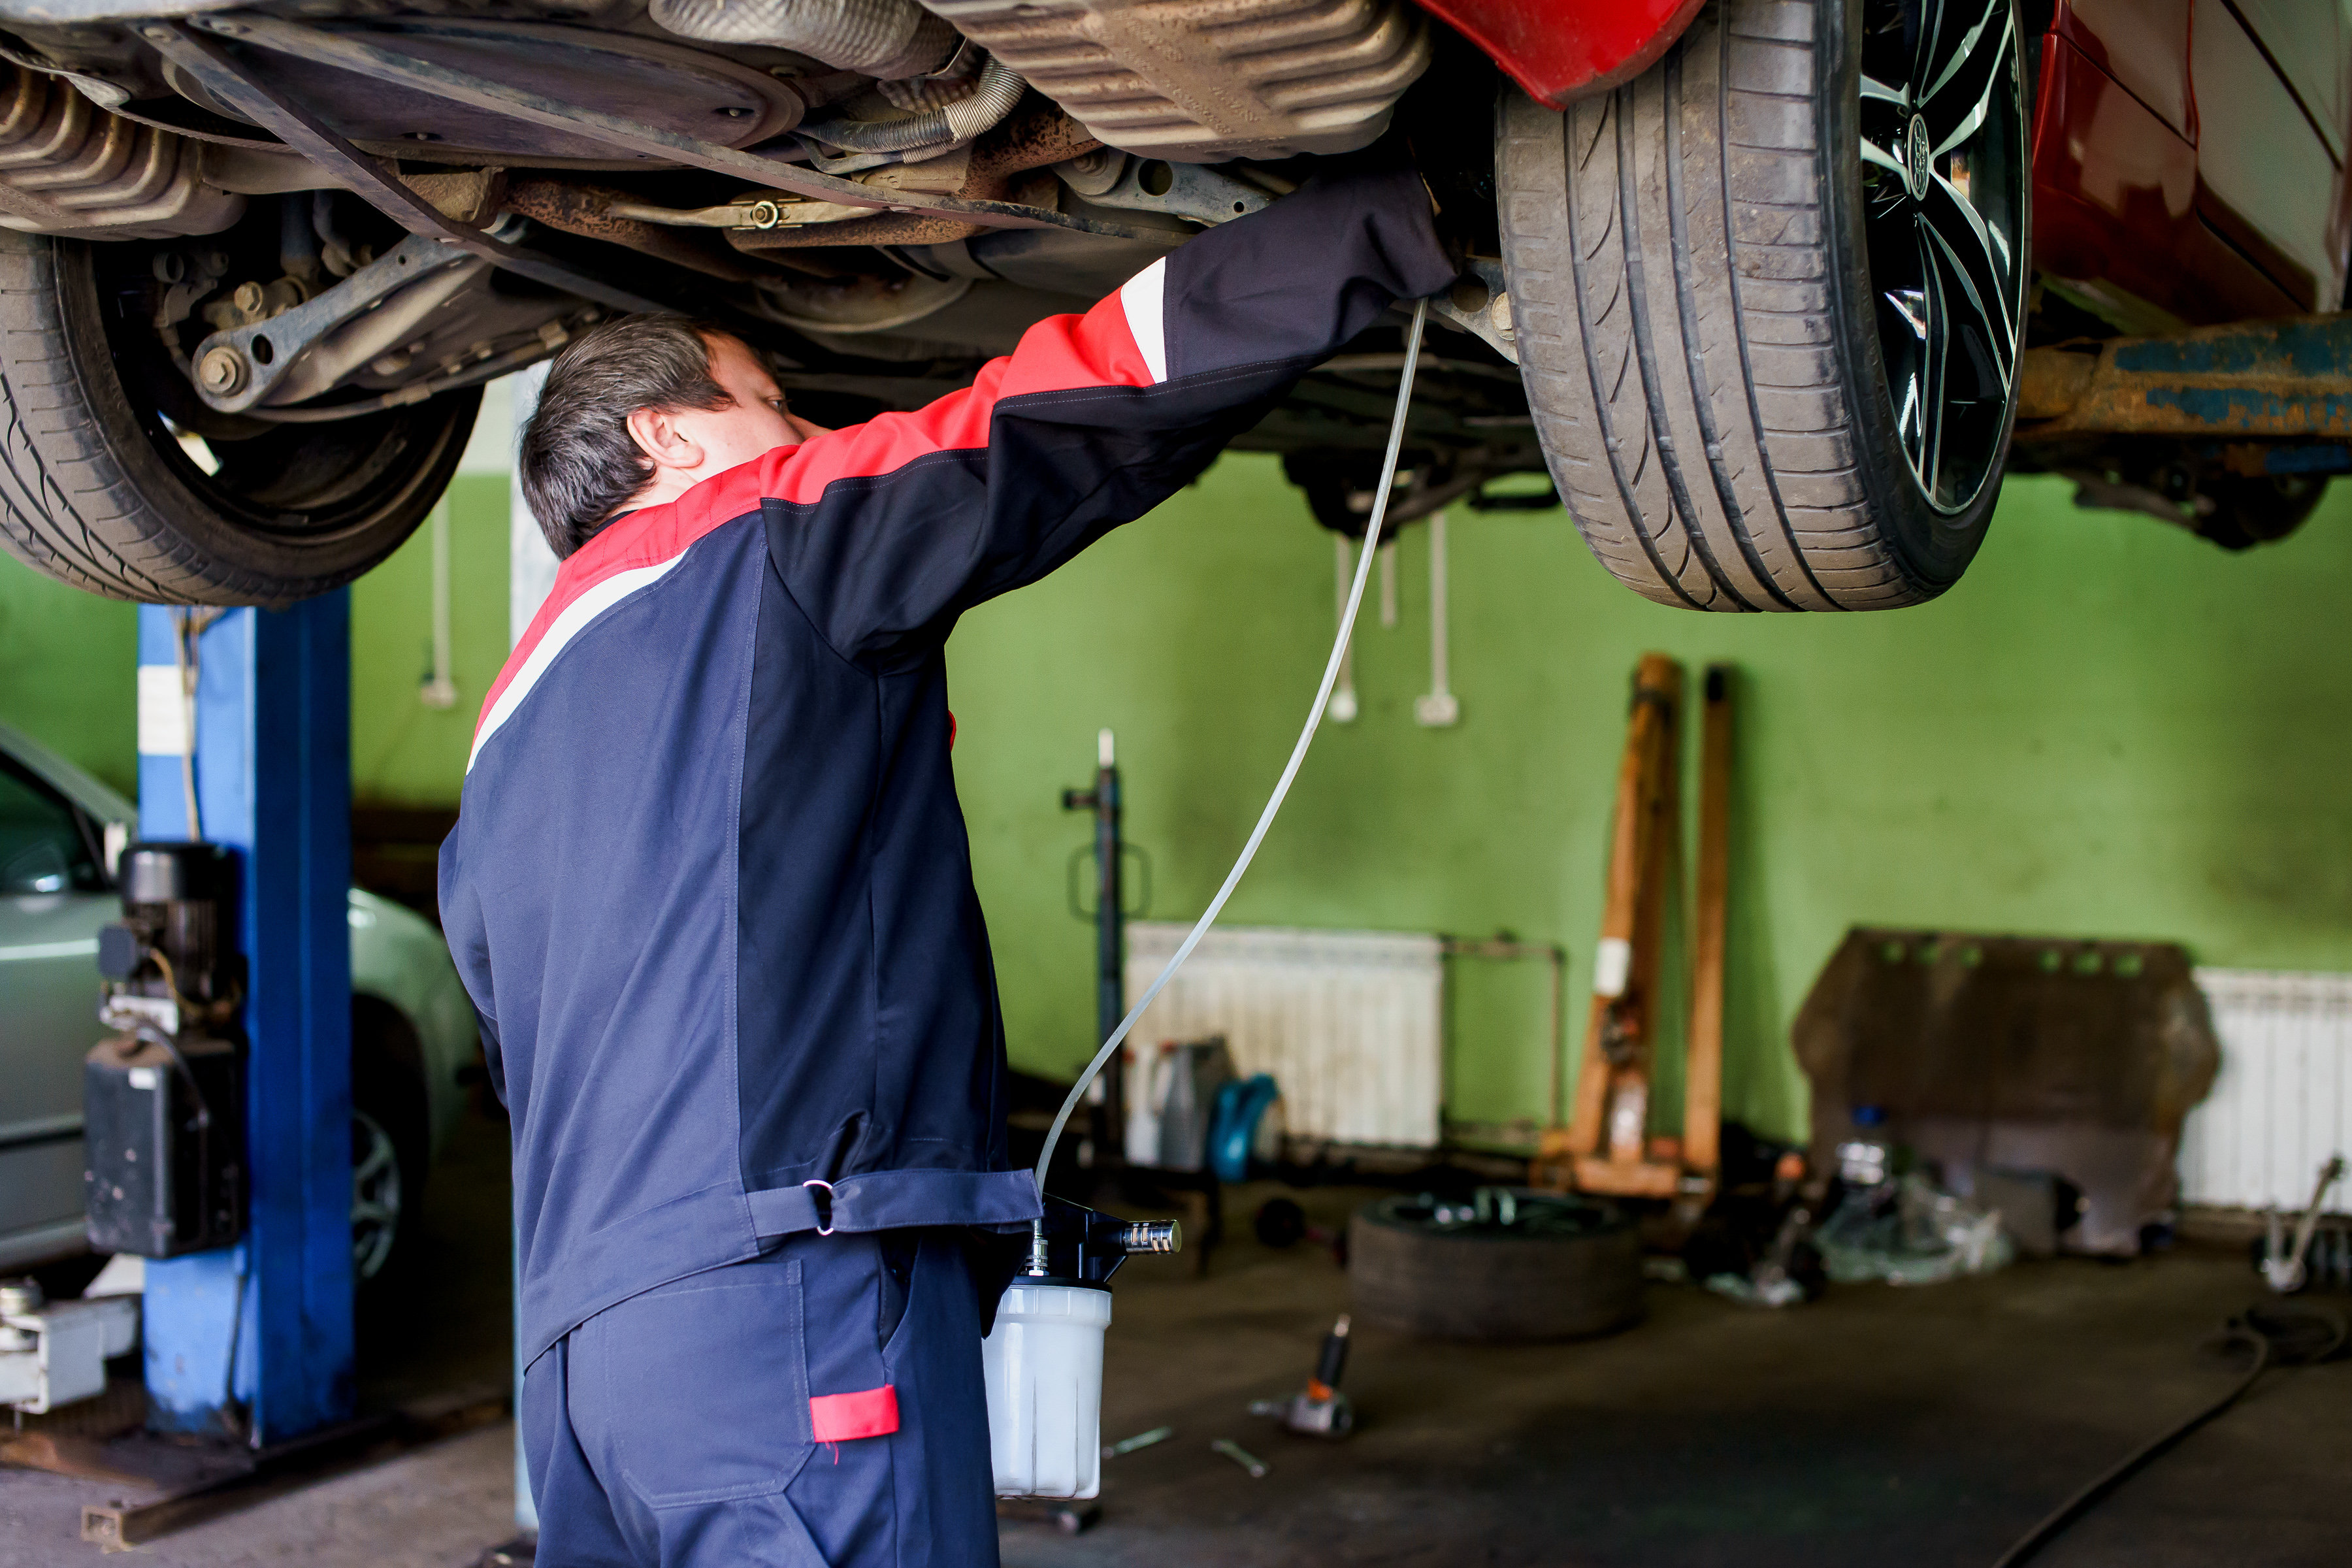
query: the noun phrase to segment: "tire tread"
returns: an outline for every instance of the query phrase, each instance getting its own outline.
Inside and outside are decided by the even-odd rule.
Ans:
[[[1936,590],[1913,579],[1867,500],[1848,388],[1841,381],[1815,95],[1818,0],[1719,0],[1705,8],[1660,67],[1613,92],[1555,112],[1512,92],[1498,117],[1497,166],[1503,238],[1532,413],[1564,502],[1593,553],[1627,585],[1660,603],[1709,610],[1859,610],[1921,601]]]

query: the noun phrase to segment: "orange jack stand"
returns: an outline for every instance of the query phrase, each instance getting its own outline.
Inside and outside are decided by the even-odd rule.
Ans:
[[[1665,656],[1651,654],[1637,666],[1626,743],[1619,772],[1612,842],[1584,1051],[1569,1121],[1547,1130],[1530,1172],[1531,1184],[1614,1196],[1706,1200],[1718,1170],[1726,897],[1727,889],[1730,721],[1728,667],[1706,670],[1702,742],[1699,866],[1692,962],[1693,997],[1686,1049],[1684,1131],[1679,1139],[1646,1136],[1664,917],[1681,836],[1678,721],[1683,700],[1683,668]]]

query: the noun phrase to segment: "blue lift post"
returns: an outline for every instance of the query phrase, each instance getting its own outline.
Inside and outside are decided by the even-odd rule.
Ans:
[[[246,1234],[236,1247],[147,1264],[142,1330],[152,1426],[163,1431],[232,1436],[263,1447],[349,1417],[353,1412],[352,1268],[351,1255],[349,592],[340,590],[281,611],[193,612],[218,616],[198,636],[194,774],[203,836],[237,850],[241,866],[240,945],[248,963],[246,1005],[249,1199]],[[189,837],[181,755],[144,752],[140,759],[140,834],[153,840]],[[175,610],[141,607],[140,663],[175,669]]]

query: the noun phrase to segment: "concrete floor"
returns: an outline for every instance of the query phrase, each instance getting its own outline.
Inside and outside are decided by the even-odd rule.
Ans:
[[[2181,1251],[2127,1266],[2073,1260],[2022,1264],[1997,1276],[1916,1289],[1855,1286],[1786,1313],[1743,1308],[1689,1287],[1652,1287],[1648,1321],[1617,1336],[1574,1345],[1514,1348],[1425,1344],[1360,1331],[1347,1378],[1363,1425],[1340,1446],[1287,1436],[1246,1415],[1247,1402],[1296,1387],[1347,1288],[1328,1257],[1303,1247],[1277,1256],[1244,1245],[1221,1256],[1213,1279],[1194,1284],[1167,1265],[1130,1264],[1120,1279],[1106,1375],[1106,1438],[1174,1424],[1176,1439],[1108,1463],[1102,1523],[1073,1541],[1039,1525],[1006,1526],[1003,1556],[1012,1568],[1097,1564],[1462,1564],[1905,1565],[1978,1568],[2105,1466],[2230,1385],[2233,1365],[2200,1342],[2258,1292],[2242,1254]],[[2038,1564],[2342,1564],[2352,1557],[2352,1361],[2276,1374],[2035,1559]],[[1257,1481],[1207,1447],[1214,1436],[1232,1437],[1275,1467]],[[1310,1194],[1309,1211],[1336,1222],[1350,1194]]]
[[[2183,1251],[2138,1264],[2028,1263],[1996,1277],[1911,1291],[1856,1287],[1785,1314],[1744,1309],[1685,1287],[1653,1287],[1647,1322],[1601,1342],[1528,1348],[1427,1345],[1360,1330],[1347,1381],[1364,1424],[1344,1445],[1287,1437],[1247,1415],[1246,1405],[1299,1384],[1332,1315],[1347,1307],[1346,1276],[1310,1245],[1272,1254],[1244,1239],[1220,1251],[1205,1281],[1179,1260],[1129,1264],[1117,1290],[1104,1421],[1107,1439],[1172,1423],[1175,1439],[1108,1463],[1101,1524],[1075,1539],[1038,1523],[1007,1521],[1002,1534],[1007,1568],[1093,1565],[1981,1565],[2091,1474],[2229,1384],[2231,1367],[2200,1342],[2255,1293],[2242,1255]],[[2134,1482],[2036,1561],[2042,1564],[2338,1565],[2352,1556],[2352,1362],[2280,1374]],[[509,1531],[511,1428],[501,1425],[271,1499],[141,1549],[156,1568],[462,1568]],[[471,1127],[436,1176],[427,1253],[415,1302],[375,1325],[362,1380],[371,1399],[389,1401],[497,1373],[503,1362],[503,1176],[496,1126]],[[0,1471],[0,1568],[55,1568],[97,1555],[74,1539],[79,1505],[107,1489],[42,1475]],[[1274,1465],[1256,1481],[1207,1447],[1231,1437]],[[1316,1218],[1337,1222],[1361,1194],[1331,1189],[1303,1194]],[[1240,1231],[1263,1193],[1231,1194]]]

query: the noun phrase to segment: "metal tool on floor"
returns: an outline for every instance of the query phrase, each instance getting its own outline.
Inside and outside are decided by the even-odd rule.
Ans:
[[[1350,1317],[1342,1313],[1323,1342],[1315,1371],[1304,1389],[1287,1399],[1255,1401],[1250,1407],[1252,1415],[1278,1419],[1287,1430],[1301,1435],[1332,1439],[1344,1438],[1353,1428],[1355,1414],[1351,1400],[1337,1387],[1345,1368],[1349,1339]]]
[[[1104,1447],[1105,1458],[1118,1458],[1163,1442],[1176,1435],[1173,1426],[1162,1426]]]
[[[2292,1295],[2314,1281],[2310,1264],[2314,1240],[2329,1191],[2345,1175],[2346,1161],[2341,1154],[2332,1157],[2320,1171],[2310,1203],[2294,1226],[2290,1245],[2283,1214],[2275,1208],[2270,1213],[2258,1267],[2266,1285],[2275,1293]],[[2341,1247],[2329,1249],[2334,1263]],[[2322,1279],[2334,1270],[2321,1269]]]
[[[1248,1473],[1252,1479],[1262,1479],[1270,1472],[1270,1465],[1227,1438],[1213,1439],[1211,1446],[1213,1451],[1227,1458]]]
[[[1098,1503],[1088,1501],[1064,1502],[1028,1499],[1000,1499],[997,1503],[997,1515],[1000,1520],[1011,1520],[1049,1524],[1065,1535],[1078,1535],[1099,1521],[1102,1510]]]

